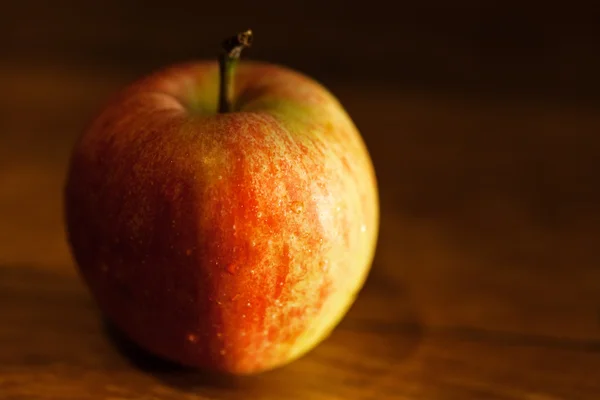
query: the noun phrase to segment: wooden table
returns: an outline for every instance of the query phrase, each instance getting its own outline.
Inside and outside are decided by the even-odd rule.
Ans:
[[[61,193],[69,150],[88,118],[113,91],[134,77],[114,68],[82,69],[18,63],[0,64],[0,263],[0,399],[402,399],[553,400],[600,399],[600,118],[593,107],[509,98],[497,99],[348,84],[331,87],[354,117],[372,153],[381,187],[382,222],[379,246],[370,278],[351,311],[328,340],[297,362],[261,376],[227,379],[176,368],[133,350],[108,333],[91,298],[76,275],[63,232]]]

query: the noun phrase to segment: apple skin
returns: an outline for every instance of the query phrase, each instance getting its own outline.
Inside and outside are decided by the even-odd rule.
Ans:
[[[252,374],[282,366],[306,353],[329,335],[348,310],[364,282],[372,262],[379,229],[379,204],[376,178],[369,154],[353,122],[333,94],[309,77],[284,67],[260,62],[240,62],[235,77],[235,110],[229,113],[217,113],[218,87],[218,63],[201,61],[171,66],[135,82],[116,95],[90,124],[73,149],[65,189],[66,232],[78,269],[101,311],[129,338],[151,353],[184,365],[233,374]]]

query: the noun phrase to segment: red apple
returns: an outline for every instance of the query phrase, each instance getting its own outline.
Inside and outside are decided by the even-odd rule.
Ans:
[[[217,62],[203,61],[169,67],[131,84],[115,97],[91,124],[73,149],[65,193],[67,234],[78,268],[102,312],[129,338],[152,353],[185,365],[238,374],[254,373],[281,366],[306,353],[328,335],[351,306],[369,271],[377,238],[379,219],[377,184],[369,154],[355,126],[339,102],[328,90],[307,76],[284,67],[258,62],[241,62],[238,67],[220,70]],[[218,99],[229,92],[230,112],[218,112]]]

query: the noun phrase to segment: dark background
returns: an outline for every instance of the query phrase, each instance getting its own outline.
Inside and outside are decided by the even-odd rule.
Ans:
[[[298,2],[271,1],[114,1],[89,2],[71,1],[48,2],[25,0],[4,3],[0,23],[2,59],[41,65],[67,64],[83,68],[115,67],[135,73],[143,73],[160,66],[182,60],[213,57],[222,38],[243,29],[252,28],[256,35],[256,45],[248,56],[293,66],[326,83],[358,81],[403,87],[477,91],[483,93],[509,92],[513,94],[576,98],[585,96],[598,99],[600,60],[600,13],[595,6],[577,3],[512,2],[446,1],[410,2],[363,1],[359,2],[310,0]]]
[[[600,104],[600,12],[592,2],[438,1],[421,2],[345,1],[144,1],[22,1],[3,2],[0,8],[0,397],[93,400],[100,398],[198,398],[333,399],[392,399],[597,400],[600,396]],[[255,32],[255,44],[243,57],[288,65],[318,79],[337,95],[360,129],[375,164],[381,199],[381,229],[373,270],[355,305],[330,338],[296,363],[256,379],[225,381],[158,365],[142,357],[120,354],[104,330],[90,297],[77,277],[63,231],[62,190],[71,147],[91,117],[117,89],[153,70],[176,62],[215,57],[222,39],[248,27]]]

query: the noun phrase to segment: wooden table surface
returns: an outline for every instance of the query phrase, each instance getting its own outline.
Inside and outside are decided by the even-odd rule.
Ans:
[[[8,62],[0,64],[0,257],[0,399],[402,399],[553,400],[600,399],[600,116],[595,107],[568,103],[446,94],[433,91],[401,91],[381,86],[342,83],[331,87],[354,117],[371,151],[381,187],[382,220],[379,245],[372,272],[355,305],[330,338],[304,357],[286,367],[259,376],[234,379],[211,376],[170,366],[132,349],[108,332],[73,266],[63,231],[61,193],[69,150],[89,117],[112,92],[135,77],[116,68],[86,69]]]

